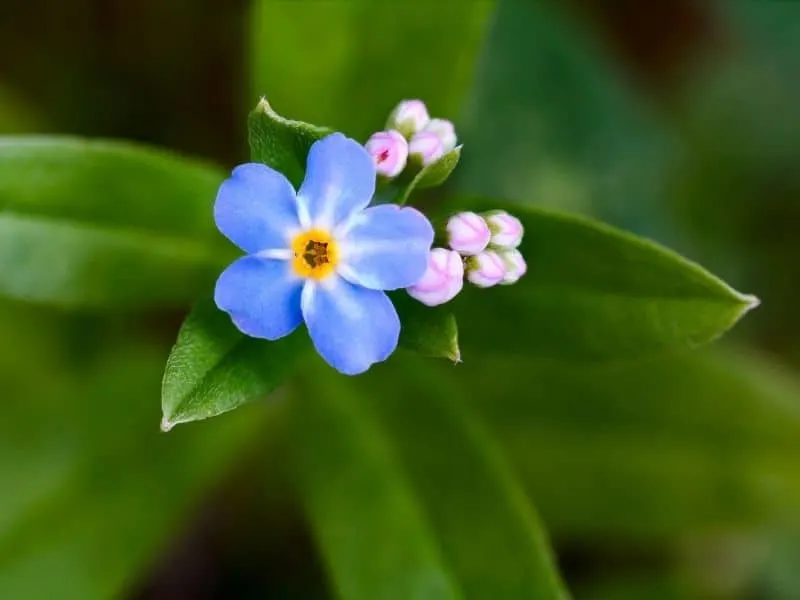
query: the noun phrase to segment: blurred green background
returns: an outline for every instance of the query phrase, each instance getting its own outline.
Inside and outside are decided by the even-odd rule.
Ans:
[[[245,116],[262,95],[283,115],[343,130],[362,140],[380,127],[397,100],[420,97],[435,115],[454,119],[466,152],[448,190],[584,213],[672,246],[763,302],[725,341],[690,354],[615,365],[562,365],[518,354],[467,357],[460,367],[402,354],[355,380],[334,376],[314,362],[274,396],[216,419],[159,433],[161,376],[182,312],[79,314],[3,301],[0,310],[0,599],[130,600],[301,599],[343,598],[537,598],[536,582],[554,577],[540,560],[543,523],[570,594],[580,599],[800,599],[800,360],[797,259],[800,253],[800,3],[774,0],[453,0],[389,2],[377,0],[168,0],[4,0],[0,36],[0,134],[64,133],[145,141],[230,167],[247,159]],[[430,596],[414,595],[420,583],[389,578],[404,573],[427,579]]]

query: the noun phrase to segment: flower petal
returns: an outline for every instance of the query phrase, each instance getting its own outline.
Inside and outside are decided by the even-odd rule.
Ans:
[[[339,133],[334,133],[314,143],[309,152],[305,179],[302,184],[298,193],[302,221],[308,219],[303,225],[324,228],[331,228],[338,223],[348,218],[351,214],[364,208],[369,204],[375,192],[376,168],[368,151],[357,142]]]
[[[416,283],[425,272],[428,262],[428,258],[434,238],[434,230],[428,219],[420,212],[413,208],[387,204],[369,208],[356,217],[339,242],[342,255],[341,275],[352,282],[371,289],[390,290],[408,287]]]
[[[246,163],[234,169],[230,178],[224,181],[218,192],[214,208],[215,221],[220,231],[242,250],[250,254],[269,249],[288,248],[288,235],[299,229],[295,192],[289,181],[280,173],[262,164],[256,163]]]
[[[248,256],[236,260],[222,273],[217,282],[215,292],[215,302],[220,309],[230,314],[234,323],[239,330],[252,337],[275,340],[290,334],[302,321],[302,315],[300,307],[302,287],[302,280],[294,275],[289,261],[264,259],[253,256]]]
[[[354,285],[339,277],[333,276],[321,282],[308,281],[305,285],[302,296],[302,312],[311,338],[319,354],[333,367],[340,372],[349,375],[355,375],[364,372],[373,364],[387,359],[397,347],[400,330],[400,322],[396,310],[387,296],[381,291],[371,290]]]

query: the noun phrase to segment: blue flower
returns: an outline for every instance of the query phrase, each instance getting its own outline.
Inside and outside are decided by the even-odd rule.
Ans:
[[[216,283],[215,300],[218,307],[229,314],[237,328],[250,337],[276,340],[290,334],[304,321],[317,352],[333,367],[344,374],[356,375],[390,356],[397,346],[401,326],[396,310],[383,290],[403,289],[416,283],[424,274],[435,232],[427,218],[415,209],[386,204],[367,208],[375,192],[376,168],[368,152],[358,143],[337,133],[316,142],[309,151],[305,180],[297,193],[282,174],[262,164],[250,163],[237,167],[219,189],[214,209],[217,228],[248,255],[232,263],[221,275]]]

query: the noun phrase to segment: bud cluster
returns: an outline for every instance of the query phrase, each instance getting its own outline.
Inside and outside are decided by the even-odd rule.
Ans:
[[[526,273],[527,265],[518,249],[524,233],[521,221],[504,211],[493,211],[482,215],[472,212],[462,212],[451,217],[446,224],[446,236],[449,249],[435,248],[431,252],[427,271],[419,282],[407,290],[412,297],[429,306],[442,304],[454,298],[462,289],[464,278],[477,287],[485,288],[497,285],[509,285],[518,281]]]
[[[418,169],[430,165],[455,148],[457,143],[457,138],[453,124],[446,119],[430,118],[426,105],[420,100],[404,100],[397,105],[388,118],[385,130],[373,134],[366,143],[365,147],[375,162],[378,174],[383,178],[392,179],[400,175],[409,164]]]

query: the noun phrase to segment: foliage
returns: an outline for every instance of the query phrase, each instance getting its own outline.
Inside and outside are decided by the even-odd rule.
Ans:
[[[800,587],[781,559],[796,548],[798,386],[794,373],[775,364],[776,350],[795,357],[792,265],[794,119],[771,114],[797,97],[749,51],[748,61],[709,59],[697,78],[686,77],[674,110],[661,112],[625,81],[588,23],[555,2],[442,2],[423,10],[414,3],[329,2],[315,7],[256,0],[247,23],[249,33],[248,116],[249,160],[268,164],[299,185],[311,144],[336,129],[363,142],[400,98],[423,97],[434,112],[457,120],[460,147],[381,197],[418,207],[439,222],[457,210],[509,209],[523,221],[528,274],[514,286],[466,290],[451,303],[429,309],[399,290],[390,294],[403,322],[399,351],[358,378],[341,377],[318,359],[303,328],[277,342],[247,338],[209,300],[215,279],[237,253],[213,227],[212,203],[229,167],[142,142],[19,133],[47,123],[10,90],[0,92],[0,151],[0,403],[5,415],[0,426],[0,598],[98,599],[128,596],[208,503],[233,481],[257,497],[243,530],[269,522],[257,544],[273,548],[307,528],[328,583],[321,591],[308,582],[322,577],[307,558],[301,584],[286,597],[501,599],[747,597],[751,589],[790,599]],[[735,26],[789,54],[796,37],[788,15],[763,4],[727,9]],[[759,303],[686,256],[698,258],[741,288],[767,294],[769,303],[745,321],[736,339],[706,349]],[[715,557],[702,554],[706,544],[740,554],[735,583],[714,578]],[[643,549],[655,557],[649,570],[625,566]],[[762,550],[780,540],[777,559]]]

